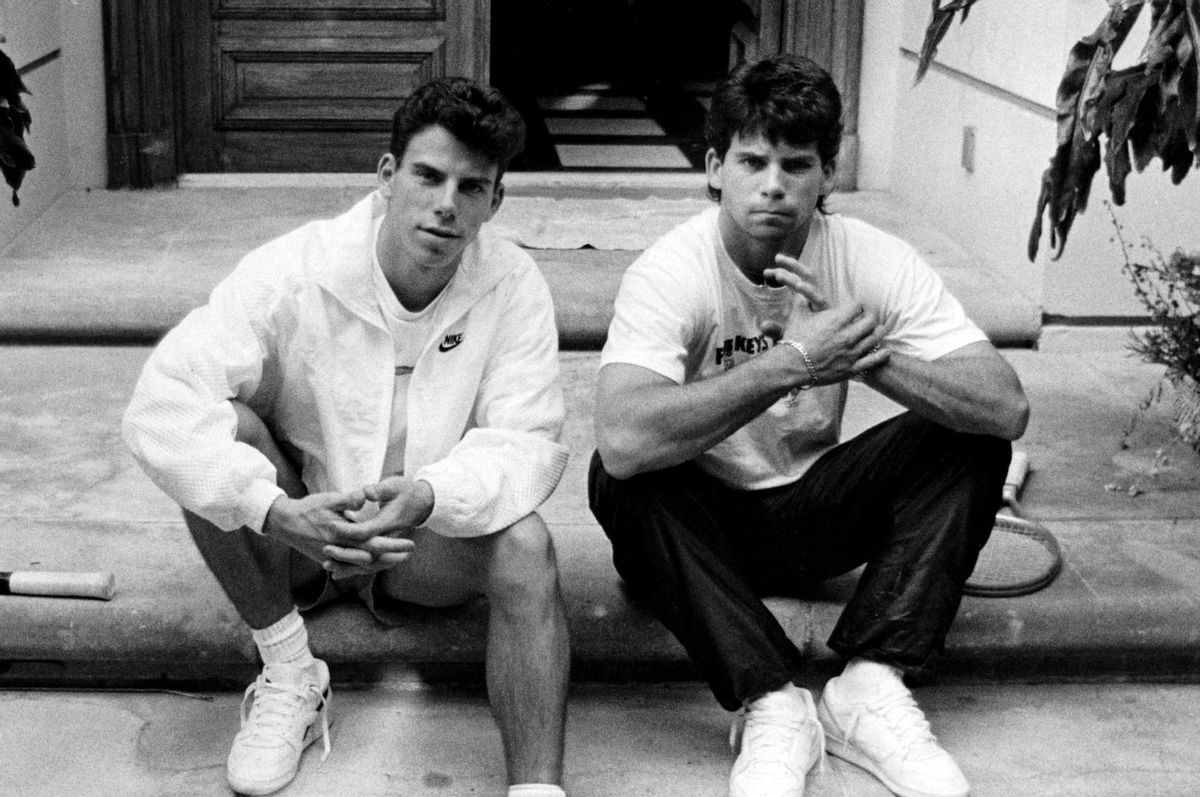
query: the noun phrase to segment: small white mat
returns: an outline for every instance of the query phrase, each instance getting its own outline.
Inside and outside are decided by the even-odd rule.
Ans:
[[[559,199],[540,197],[507,197],[491,224],[500,234],[522,246],[535,249],[575,249],[589,246],[601,250],[643,250],[669,230],[693,215],[713,204],[702,195],[702,184],[696,198],[682,199],[569,199]]]

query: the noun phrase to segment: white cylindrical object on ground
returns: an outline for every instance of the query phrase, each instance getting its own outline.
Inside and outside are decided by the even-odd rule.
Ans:
[[[103,572],[63,572],[20,571],[8,573],[0,572],[0,593],[37,596],[94,598],[108,601],[115,595],[115,577],[113,573]]]
[[[1007,502],[1015,501],[1026,478],[1029,468],[1029,457],[1024,451],[1014,450],[1010,462],[1003,489],[1003,499]]]

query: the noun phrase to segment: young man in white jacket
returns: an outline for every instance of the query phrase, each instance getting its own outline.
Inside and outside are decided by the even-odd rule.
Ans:
[[[395,114],[390,150],[377,165],[378,190],[338,218],[310,223],[255,250],[154,350],[142,373],[124,420],[124,436],[143,469],[183,508],[187,525],[208,565],[250,630],[265,667],[246,695],[253,700],[228,757],[228,779],[235,792],[267,795],[292,781],[304,748],[321,736],[328,755],[329,670],[310,650],[301,611],[344,595],[358,595],[385,624],[398,602],[447,607],[483,594],[490,605],[486,666],[489,694],[504,746],[511,796],[560,796],[569,657],[567,631],[551,536],[535,510],[558,485],[568,453],[558,441],[564,415],[557,363],[557,336],[549,290],[530,257],[483,226],[502,204],[502,172],[524,144],[521,116],[495,91],[456,77],[420,87]]]

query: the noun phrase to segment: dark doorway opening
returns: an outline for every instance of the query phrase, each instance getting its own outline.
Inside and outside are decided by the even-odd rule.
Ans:
[[[688,171],[703,168],[703,118],[713,86],[728,70],[730,34],[741,4],[738,0],[492,0],[491,81],[520,108],[530,128],[525,156],[512,166],[514,170],[641,171]]]

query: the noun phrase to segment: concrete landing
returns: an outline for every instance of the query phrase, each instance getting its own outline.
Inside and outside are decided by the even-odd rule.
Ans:
[[[0,599],[0,658],[10,663],[0,683],[44,681],[245,678],[255,658],[248,635],[191,545],[173,504],[138,470],[119,439],[118,420],[148,349],[140,347],[0,346],[0,371],[9,376],[0,392],[0,415],[8,432],[0,441],[0,560],[6,569],[113,570],[119,593],[111,603],[12,596]],[[1015,600],[967,598],[948,642],[946,673],[951,678],[1190,678],[1200,671],[1200,561],[1194,541],[1200,528],[1200,467],[1189,450],[1162,463],[1154,455],[1170,438],[1162,409],[1155,407],[1122,448],[1122,432],[1136,403],[1157,380],[1158,370],[1133,362],[1111,338],[1053,350],[1006,350],[1030,394],[1034,409],[1031,427],[1019,446],[1029,453],[1033,466],[1023,504],[1056,532],[1066,553],[1066,571],[1051,588]],[[562,356],[570,416],[565,438],[572,455],[567,474],[543,510],[558,543],[579,679],[689,678],[692,672],[680,647],[656,621],[627,600],[611,567],[607,543],[585,507],[586,464],[592,448],[591,399],[596,353],[568,352]],[[314,616],[310,632],[316,652],[368,678],[381,666],[404,664],[428,680],[478,674],[483,648],[483,607],[438,611],[414,610],[411,625],[383,631],[357,605],[344,605]],[[772,599],[771,606],[818,672],[835,664],[824,644],[854,578],[848,575],[806,601]],[[855,383],[847,434],[890,416],[895,406]]]
[[[971,783],[973,797],[1167,797],[1193,794],[1200,775],[1200,687],[1172,685],[1054,685],[992,684],[920,689],[917,695],[941,741],[955,757]],[[8,690],[0,694],[0,793],[25,797],[210,797],[230,794],[224,778],[224,760],[237,725],[239,692],[180,694]],[[318,742],[304,756],[297,778],[280,797],[432,797],[504,794],[502,754],[482,690],[477,687],[415,688],[409,683],[386,680],[361,689],[334,687],[332,753],[323,763]],[[724,797],[733,756],[726,745],[729,718],[699,684],[580,685],[573,688],[568,719],[565,784],[572,797]],[[854,766],[828,756],[824,769],[810,773],[805,797],[889,797],[883,786]]]

